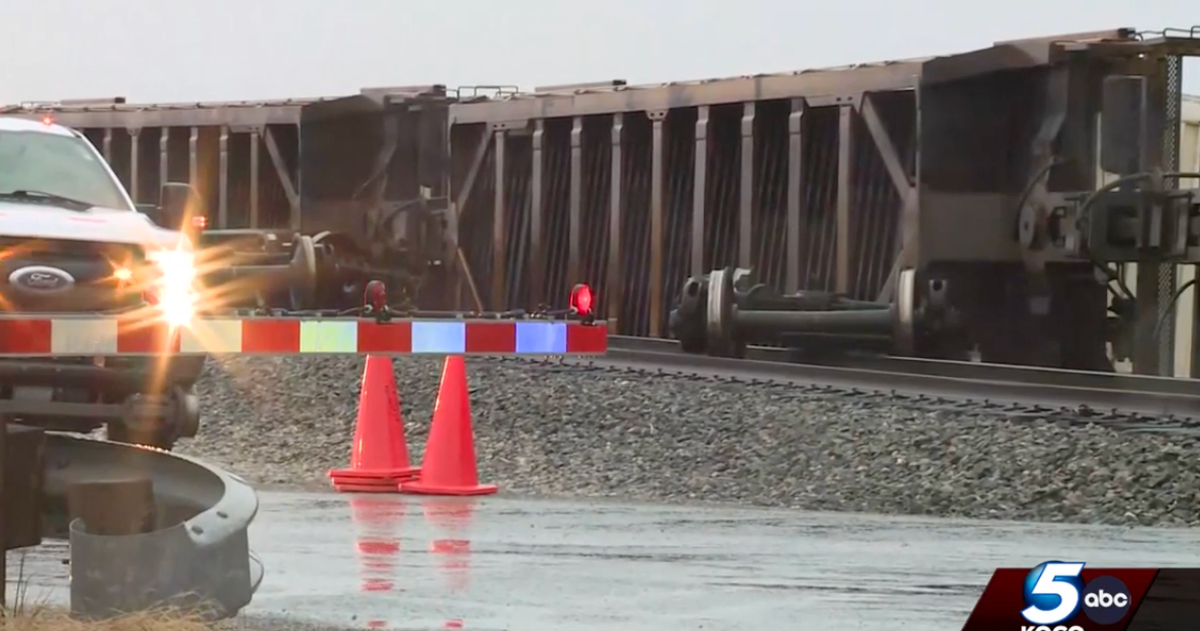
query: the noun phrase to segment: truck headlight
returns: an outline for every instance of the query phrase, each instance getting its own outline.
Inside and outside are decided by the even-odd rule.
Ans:
[[[155,266],[157,274],[146,296],[147,300],[159,308],[164,319],[173,326],[183,326],[190,322],[195,313],[198,299],[196,288],[197,277],[194,253],[180,250],[162,250],[148,253],[146,258]]]

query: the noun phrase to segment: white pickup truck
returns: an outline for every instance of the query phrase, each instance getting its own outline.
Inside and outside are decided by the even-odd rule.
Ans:
[[[188,185],[166,184],[154,219],[140,211],[100,153],[81,133],[49,122],[0,116],[0,312],[40,314],[122,314],[174,322],[189,319],[194,311],[196,270],[191,241],[181,232],[158,225],[179,226],[187,211]],[[0,360],[0,413],[20,422],[55,430],[90,432],[105,424],[110,439],[170,449],[179,438],[194,436],[199,426],[199,406],[193,387],[203,368],[204,356],[138,357],[21,358]]]

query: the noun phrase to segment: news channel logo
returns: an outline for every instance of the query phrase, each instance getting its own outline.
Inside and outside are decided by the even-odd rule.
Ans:
[[[1106,574],[1095,578],[1085,584],[1082,578],[1084,562],[1047,561],[1033,568],[1026,577],[1022,590],[1025,607],[1021,612],[1022,617],[1032,626],[1022,626],[1022,631],[1084,631],[1079,626],[1061,626],[1082,611],[1089,620],[1098,625],[1112,625],[1122,620],[1130,609],[1131,597],[1127,586],[1118,578]]]

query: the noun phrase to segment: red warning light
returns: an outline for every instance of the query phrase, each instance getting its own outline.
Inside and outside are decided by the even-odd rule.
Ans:
[[[387,289],[383,282],[378,280],[372,280],[365,285],[363,299],[364,307],[369,307],[373,313],[378,313],[384,311],[387,306]]]
[[[53,124],[54,122],[53,118],[51,116],[47,115],[40,120],[43,124],[48,126]]]
[[[594,297],[592,291],[588,285],[581,283],[574,286],[570,296],[570,306],[579,314],[585,316],[590,315],[594,304]]]
[[[202,215],[196,215],[191,218],[191,222],[193,227],[200,230],[205,230],[207,227],[207,217]]]

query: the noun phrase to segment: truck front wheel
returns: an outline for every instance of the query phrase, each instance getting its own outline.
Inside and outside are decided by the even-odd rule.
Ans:
[[[162,418],[152,419],[129,419],[118,422],[109,422],[106,427],[108,439],[117,442],[149,446],[170,451],[180,437],[194,437],[199,429],[199,408],[198,397],[192,387],[176,386],[171,389],[165,414]]]

